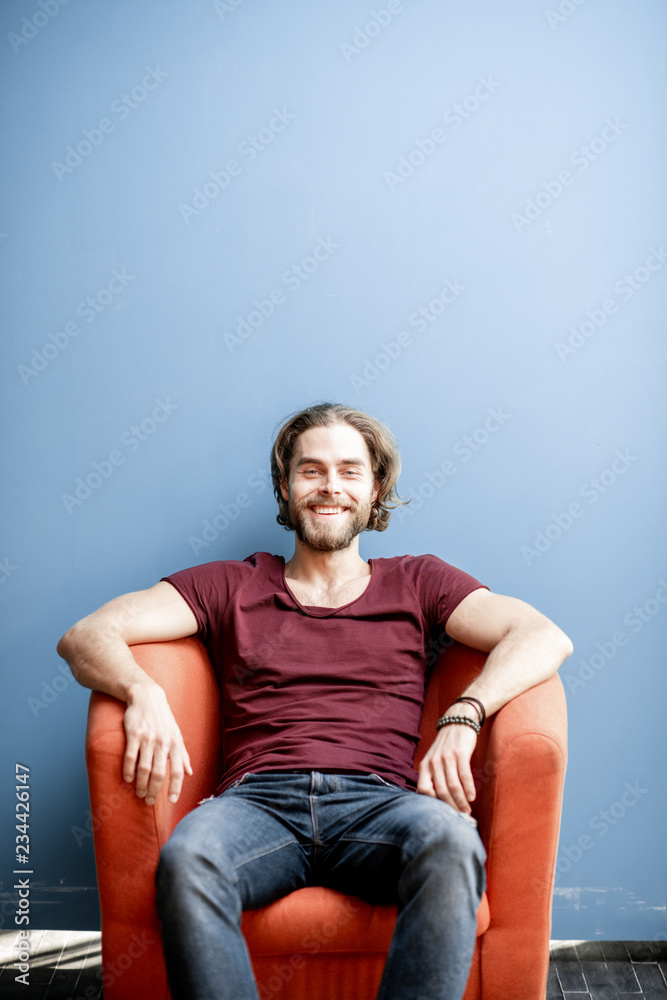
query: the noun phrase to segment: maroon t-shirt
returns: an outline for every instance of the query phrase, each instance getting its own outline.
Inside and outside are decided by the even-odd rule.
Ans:
[[[193,611],[221,687],[224,773],[217,791],[223,790],[245,773],[279,769],[347,770],[369,772],[412,789],[417,782],[413,763],[423,702],[429,643],[443,634],[448,617],[463,598],[483,584],[433,555],[370,559],[371,578],[362,596],[336,609],[302,606],[285,583],[285,559],[260,551],[241,561],[217,561],[187,569],[164,578],[178,590]]]

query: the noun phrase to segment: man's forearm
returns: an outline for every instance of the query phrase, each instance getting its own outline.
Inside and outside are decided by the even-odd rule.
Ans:
[[[127,705],[123,720],[127,740],[123,764],[124,781],[136,781],[136,794],[150,805],[154,804],[168,772],[170,802],[178,801],[185,774],[192,775],[192,769],[180,729],[168,704],[165,692],[135,661],[130,648],[132,643],[165,641],[193,634],[197,628],[196,619],[186,602],[169,583],[162,581],[151,588],[116,598],[74,625],[58,642],[58,652],[69,664],[76,680],[84,686],[111,695]]]
[[[58,645],[58,653],[68,662],[77,681],[86,687],[95,689],[129,703],[135,690],[141,693],[162,690],[137,664],[129,648],[133,642],[164,641],[193,634],[197,629],[197,623],[191,610],[184,600],[169,583],[162,581],[147,590],[132,592],[113,599],[75,624],[61,639]]]
[[[483,669],[477,677],[462,694],[478,698],[484,705],[487,716],[497,711],[510,700],[553,675],[572,651],[572,644],[568,637],[553,623],[544,618],[542,622],[528,626],[519,625],[509,629],[505,637],[490,651]]]
[[[140,668],[114,622],[103,617],[90,617],[72,627],[59,641],[57,651],[68,663],[75,678],[82,686],[102,692],[129,704],[139,689],[157,687],[154,681]]]

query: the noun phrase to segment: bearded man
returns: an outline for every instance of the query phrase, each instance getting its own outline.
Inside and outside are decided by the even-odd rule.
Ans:
[[[317,404],[291,417],[279,431],[270,455],[278,522],[297,536],[291,559],[259,551],[243,561],[218,561],[176,572],[146,590],[119,597],[74,625],[57,646],[79,682],[126,702],[123,776],[150,807],[169,773],[168,797],[175,802],[191,769],[188,753],[163,691],[135,662],[128,645],[197,635],[206,645],[220,685],[224,768],[216,795],[193,810],[176,827],[160,855],[156,897],[173,1000],[248,1000],[258,995],[240,926],[242,910],[259,908],[305,885],[323,885],[378,903],[396,903],[398,916],[378,996],[382,1000],[402,1000],[419,995],[419,983],[428,982],[431,997],[455,1000],[463,996],[474,948],[477,909],[485,887],[485,852],[470,813],[475,790],[470,762],[481,724],[508,701],[552,675],[572,651],[571,641],[556,625],[521,600],[495,594],[473,577],[432,555],[363,559],[358,550],[361,531],[386,529],[398,498],[399,453],[390,431],[372,416],[341,404]],[[413,768],[425,687],[429,644],[446,629],[452,639],[489,653],[482,672],[443,716],[417,774]]]

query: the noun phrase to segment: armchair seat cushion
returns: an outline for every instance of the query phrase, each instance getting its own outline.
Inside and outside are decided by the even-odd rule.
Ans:
[[[242,930],[250,951],[254,955],[317,954],[321,952],[345,954],[375,952],[387,954],[397,913],[395,906],[377,905],[323,887],[309,887],[297,890],[266,907],[243,913]],[[477,915],[477,936],[486,932],[490,922],[490,912],[487,897],[484,893]]]

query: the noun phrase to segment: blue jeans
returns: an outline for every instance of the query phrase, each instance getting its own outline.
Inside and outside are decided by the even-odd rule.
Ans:
[[[398,904],[398,916],[377,1000],[460,1000],[466,985],[475,944],[477,909],[485,887],[485,850],[473,824],[442,801],[394,785],[375,775],[273,771],[247,775],[216,798],[205,801],[177,825],[161,854],[157,875],[157,902],[170,987],[175,1000],[255,1000],[258,996],[248,953],[240,928],[242,910],[261,907],[308,884],[327,886],[374,903]]]

